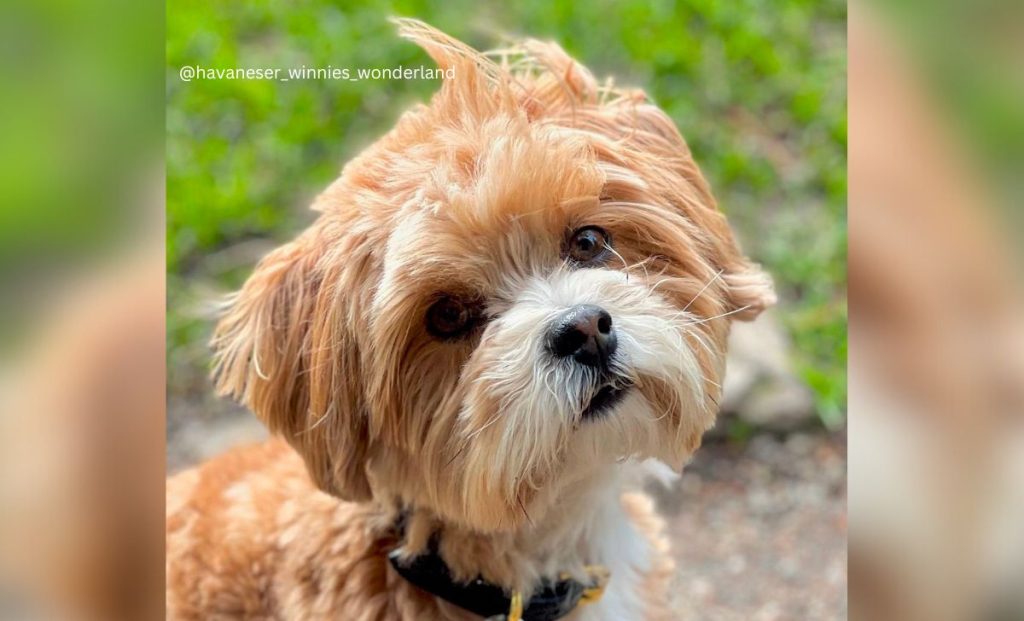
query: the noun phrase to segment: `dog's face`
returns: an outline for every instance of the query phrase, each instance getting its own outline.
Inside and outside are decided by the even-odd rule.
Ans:
[[[729,320],[753,317],[773,300],[769,281],[742,257],[685,144],[666,115],[636,93],[598,89],[591,75],[554,46],[528,42],[523,50],[534,67],[515,74],[435,31],[409,21],[404,31],[455,73],[430,104],[407,113],[388,135],[353,161],[315,204],[321,216],[299,239],[267,256],[233,302],[214,339],[220,390],[238,396],[301,451],[321,488],[346,498],[390,496],[480,530],[509,529],[548,511],[561,492],[609,464],[630,457],[655,457],[679,468],[713,421],[722,377]]]

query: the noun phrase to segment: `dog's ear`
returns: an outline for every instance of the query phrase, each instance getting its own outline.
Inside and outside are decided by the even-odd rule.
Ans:
[[[731,306],[730,310],[733,318],[746,321],[754,320],[763,311],[776,303],[777,299],[771,277],[758,265],[743,259],[735,266],[724,273],[723,278],[727,288],[727,295]]]
[[[231,298],[210,342],[214,351],[214,381],[218,394],[233,397],[248,407],[273,431],[287,439],[305,459],[311,477],[322,490],[348,500],[366,500],[371,494],[365,471],[368,438],[358,349],[351,328],[344,319],[348,306],[347,295],[346,262],[337,260],[336,242],[314,228],[291,243],[278,248],[263,259],[240,291]]]

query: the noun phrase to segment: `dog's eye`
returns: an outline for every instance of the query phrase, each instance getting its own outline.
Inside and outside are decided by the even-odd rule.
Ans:
[[[568,243],[567,257],[580,264],[593,264],[604,258],[610,247],[610,236],[601,228],[594,226],[587,226],[576,230],[572,235]]]
[[[426,315],[427,327],[430,333],[439,338],[452,338],[460,335],[471,327],[475,314],[472,308],[463,301],[453,297],[445,296],[434,302],[428,310]]]

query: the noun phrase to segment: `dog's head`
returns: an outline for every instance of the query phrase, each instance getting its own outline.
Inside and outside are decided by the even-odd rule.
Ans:
[[[774,300],[769,279],[743,257],[682,137],[667,116],[640,93],[599,86],[589,72],[552,44],[527,41],[494,60],[418,22],[402,21],[403,34],[422,45],[449,75],[430,104],[407,112],[391,132],[352,161],[314,205],[321,215],[300,237],[266,257],[230,305],[215,334],[217,388],[242,400],[302,453],[318,486],[345,499],[392,496],[479,530],[507,529],[547,511],[561,491],[605,465],[630,457],[654,457],[680,468],[713,421],[721,385],[729,320],[754,317]]]

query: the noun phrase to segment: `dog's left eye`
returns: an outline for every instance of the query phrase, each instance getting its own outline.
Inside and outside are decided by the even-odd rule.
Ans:
[[[458,337],[472,327],[476,314],[472,306],[457,298],[448,296],[443,296],[431,305],[427,312],[426,318],[428,331],[436,337],[446,339]]]
[[[567,257],[580,264],[593,264],[599,262],[607,253],[611,244],[610,236],[602,228],[594,226],[585,226],[574,231],[568,242],[566,253]]]

